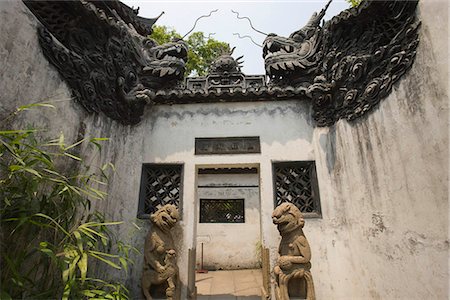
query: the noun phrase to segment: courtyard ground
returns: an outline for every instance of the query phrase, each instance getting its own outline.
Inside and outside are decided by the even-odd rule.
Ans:
[[[196,273],[197,299],[200,300],[257,300],[261,299],[262,278],[262,273],[261,269],[248,269],[244,270],[233,270],[211,271],[207,273]]]

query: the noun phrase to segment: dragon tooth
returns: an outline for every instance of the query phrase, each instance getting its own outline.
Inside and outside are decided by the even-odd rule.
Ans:
[[[171,68],[170,68],[168,72],[168,75],[171,75],[175,73],[175,69]]]
[[[273,45],[273,41],[268,41],[267,46],[267,47],[269,50],[272,46]]]
[[[286,67],[290,69],[290,70],[294,70],[295,68],[292,62],[287,62],[286,65]]]
[[[177,53],[181,53],[181,47],[176,47],[176,51]]]
[[[298,61],[294,61],[293,63],[295,67],[304,68],[300,62]]]
[[[275,70],[279,70],[279,65],[276,63],[270,66]]]
[[[161,69],[160,77],[164,77],[170,70],[169,68],[165,68]]]
[[[160,70],[158,69],[154,69],[152,72],[153,75],[159,76],[160,72]]]
[[[286,67],[285,63],[280,63],[279,65],[282,70],[286,71]]]

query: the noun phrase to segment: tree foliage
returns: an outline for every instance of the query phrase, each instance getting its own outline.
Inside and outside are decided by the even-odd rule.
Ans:
[[[222,42],[210,37],[206,37],[203,32],[194,32],[187,37],[184,41],[187,43],[189,48],[188,53],[188,61],[186,67],[186,76],[195,75],[203,76],[207,74],[208,68],[215,59],[225,52],[230,52],[230,48],[229,44]],[[166,43],[176,39],[180,39],[181,35],[174,30],[165,26],[154,26],[152,35],[150,37],[157,41],[160,44]]]
[[[363,0],[345,0],[353,7],[355,7],[359,5]]]
[[[117,240],[110,229],[111,226],[118,226],[121,222],[106,222],[103,214],[90,210],[92,200],[105,200],[106,193],[100,187],[107,185],[107,174],[112,165],[108,164],[93,170],[80,155],[80,147],[91,145],[101,150],[101,143],[107,139],[101,138],[83,139],[73,144],[67,145],[63,134],[52,140],[44,140],[41,131],[34,129],[16,129],[0,130],[0,261],[1,274],[0,299],[86,299],[90,298],[111,299],[128,299],[128,291],[121,283],[111,282],[104,278],[93,276],[93,265],[103,264],[107,267],[119,270],[126,270],[130,262],[129,255],[133,248]],[[13,115],[36,106],[53,107],[48,104],[33,104],[20,107]]]

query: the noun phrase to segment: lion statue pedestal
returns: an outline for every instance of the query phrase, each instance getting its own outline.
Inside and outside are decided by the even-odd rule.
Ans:
[[[144,249],[144,266],[142,278],[142,289],[146,300],[152,300],[152,293],[157,298],[165,297],[169,300],[176,300],[180,299],[179,271],[176,262],[176,252],[174,248],[174,242],[170,231],[179,219],[179,214],[177,209],[174,205],[168,204],[158,209],[155,213],[151,215],[151,219],[152,227],[146,238]]]
[[[277,300],[290,300],[290,295],[309,300],[315,300],[315,294],[313,280],[310,270],[311,268],[311,252],[309,244],[303,232],[304,222],[303,216],[297,207],[290,203],[283,203],[276,208],[272,215],[273,223],[276,224],[282,238],[279,248],[279,256],[276,266],[274,267],[275,283],[275,295]]]

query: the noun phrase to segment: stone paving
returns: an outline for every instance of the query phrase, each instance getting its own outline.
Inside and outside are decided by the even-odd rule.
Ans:
[[[262,277],[262,273],[261,269],[247,269],[245,270],[234,270],[214,271],[210,271],[207,273],[196,273],[197,300],[261,300]]]

